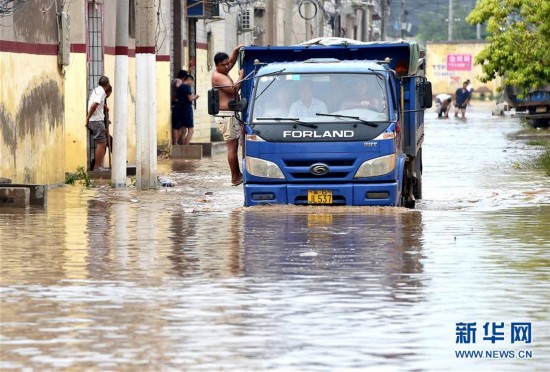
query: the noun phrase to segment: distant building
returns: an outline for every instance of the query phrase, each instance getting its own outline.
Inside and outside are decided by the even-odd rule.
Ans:
[[[478,93],[482,92],[486,97],[495,96],[499,87],[501,86],[501,82],[498,78],[490,82],[484,83],[479,80],[482,70],[480,65],[475,65],[475,57],[488,45],[485,41],[477,40],[472,41],[434,42],[426,43],[426,77],[432,84],[432,90],[435,95],[441,93],[453,94],[458,88],[462,87],[462,83],[469,79],[473,87]]]

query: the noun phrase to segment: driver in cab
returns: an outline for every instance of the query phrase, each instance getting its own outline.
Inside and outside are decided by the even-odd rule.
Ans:
[[[352,96],[342,102],[340,108],[341,110],[357,108],[361,108],[368,109],[380,112],[384,109],[383,101],[376,93],[372,91],[373,88],[369,86],[368,82],[363,79],[359,79],[354,85],[354,92]]]

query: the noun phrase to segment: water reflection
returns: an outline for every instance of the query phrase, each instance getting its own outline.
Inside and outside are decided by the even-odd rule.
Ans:
[[[103,279],[105,274],[109,272],[113,264],[112,257],[112,225],[113,227],[111,204],[101,199],[88,199],[87,213],[86,234],[88,239],[87,246],[88,250],[87,269],[90,278],[97,279]]]
[[[390,288],[392,297],[416,301],[422,297],[418,290],[423,284],[421,257],[422,217],[420,213],[400,210],[368,209],[326,209],[322,211],[318,209],[309,209],[309,214],[300,208],[270,209],[257,209],[251,208],[244,211],[244,231],[243,235],[244,251],[244,273],[249,276],[272,277],[276,280],[292,277],[316,277],[323,280],[351,280],[367,287],[371,286],[384,291]]]

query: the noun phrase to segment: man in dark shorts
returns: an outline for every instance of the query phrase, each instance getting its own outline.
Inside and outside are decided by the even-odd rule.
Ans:
[[[108,128],[105,127],[105,115],[104,110],[105,106],[106,92],[110,85],[108,77],[104,76],[100,76],[98,83],[98,85],[91,93],[88,102],[88,111],[86,119],[86,126],[91,132],[92,137],[96,145],[93,170],[106,170],[103,167],[103,162],[106,150],[106,145],[108,132]]]
[[[471,94],[469,90],[467,88],[468,83],[464,81],[463,86],[463,87],[456,90],[455,97],[455,117],[458,117],[458,113],[460,109],[462,116],[465,120],[465,114],[467,105],[469,101]]]
[[[183,78],[187,75],[187,71],[183,70],[178,71],[177,78],[172,80],[171,85],[171,103],[172,115],[171,119],[172,123],[172,145],[183,144],[183,126],[181,122],[181,118],[180,109],[178,101],[177,90],[183,83]]]
[[[194,132],[193,109],[192,103],[200,96],[193,94],[192,89],[194,79],[192,75],[188,75],[183,78],[183,82],[177,89],[177,97],[179,105],[179,118],[182,128],[181,138],[184,145],[189,145]]]

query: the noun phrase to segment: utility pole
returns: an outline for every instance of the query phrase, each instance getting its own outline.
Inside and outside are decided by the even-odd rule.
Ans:
[[[311,2],[308,1],[303,3],[304,7],[305,25],[305,30],[304,41],[306,41],[310,40],[311,36],[313,12],[311,11],[313,10]]]
[[[380,29],[381,35],[381,41],[385,41],[386,39],[386,27],[388,12],[388,0],[382,0],[382,7],[381,26],[381,31]]]
[[[403,0],[401,2],[401,8],[399,22],[399,34],[401,39],[404,39],[405,31],[405,14],[406,2],[407,1]]]
[[[478,23],[476,26],[476,37],[478,40],[481,39],[481,24]],[[476,3],[478,6],[480,1],[480,0],[477,0]]]
[[[266,33],[263,38],[264,44],[262,45],[276,45],[277,43],[276,28],[277,30],[277,18],[276,18],[278,14],[275,2],[271,0],[266,3],[266,10],[264,16],[264,22],[267,21]]]
[[[114,89],[115,112],[114,110],[113,140],[112,147],[108,150],[113,152],[113,159],[111,177],[111,185],[115,188],[124,188],[126,184],[127,158],[127,130],[128,82],[128,47],[129,5],[129,1],[117,1],[116,8],[115,63]]]
[[[286,0],[285,10],[284,29],[284,45],[292,45],[293,23],[293,9],[294,7],[293,0]],[[274,1],[276,0],[271,0]]]
[[[136,16],[136,124],[137,169],[136,173],[137,177],[136,187],[143,189],[153,189],[157,187],[157,153],[156,112],[156,85],[155,62],[156,58],[155,45],[155,0],[135,0]]]
[[[362,18],[361,37],[361,41],[370,41],[369,31],[370,29],[371,15],[369,5],[365,3],[363,3],[362,12]]]
[[[319,0],[318,2],[319,6],[316,17],[317,17],[317,37],[324,37],[324,12],[323,12],[325,0]]]
[[[453,0],[449,0],[448,19],[448,41],[452,41],[453,39],[453,16],[454,18],[453,11]]]

